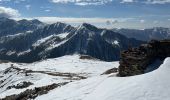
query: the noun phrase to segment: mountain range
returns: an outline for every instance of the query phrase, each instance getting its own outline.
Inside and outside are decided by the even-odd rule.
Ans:
[[[59,22],[52,24],[47,24],[43,23],[38,20],[25,20],[16,21],[11,19],[5,18],[1,18],[0,21],[0,29],[0,59],[3,60],[8,60],[18,62],[32,62],[48,58],[52,58],[73,54],[80,54],[89,55],[96,58],[107,61],[119,60],[120,56],[120,51],[123,50],[128,49],[130,45],[131,46],[138,46],[145,42],[137,40],[133,38],[128,38],[125,36],[111,30],[98,28],[92,25],[87,23],[83,23],[83,24],[77,27],[74,27],[70,25],[63,23]]]
[[[125,28],[121,29],[113,29],[114,32],[117,32],[123,35],[124,35],[129,38],[135,38],[135,39],[144,41],[157,40],[170,39],[170,28],[158,27],[153,27],[155,28],[143,29],[142,30],[136,29],[123,29]]]

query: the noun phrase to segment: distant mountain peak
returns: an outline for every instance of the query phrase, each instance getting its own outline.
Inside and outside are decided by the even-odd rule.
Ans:
[[[13,21],[13,22],[16,21],[5,17],[0,17],[0,22],[2,22]]]
[[[80,25],[80,28],[85,28],[89,30],[96,31],[94,30],[98,30],[99,29],[95,26],[88,23],[84,23]]]
[[[82,23],[82,26],[94,26],[88,23]]]
[[[57,22],[50,25],[52,27],[66,27],[71,25],[69,25],[61,22]]]
[[[32,19],[34,20],[31,20],[31,22],[39,24],[39,23],[43,23],[42,22],[36,19]]]
[[[0,17],[0,20],[9,20],[9,18],[4,17]]]
[[[149,41],[153,39],[160,40],[166,39],[170,39],[170,28],[162,27],[155,27],[151,28],[147,28],[142,30],[140,29],[113,29],[114,32],[117,32],[123,35],[124,35],[129,38],[134,38],[138,40],[147,41]]]
[[[23,19],[18,21],[20,23],[27,23],[38,24],[42,24],[42,22],[36,19],[31,20]]]

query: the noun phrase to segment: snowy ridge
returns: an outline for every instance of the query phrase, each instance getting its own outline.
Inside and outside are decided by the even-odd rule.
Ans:
[[[30,52],[31,50],[29,48],[28,50],[21,52],[20,52],[17,54],[18,56],[23,55]]]
[[[56,35],[50,35],[50,36],[43,38],[42,38],[36,42],[31,46],[34,46],[35,47],[40,45],[41,44],[45,42],[51,38],[55,36]]]
[[[65,32],[67,33],[63,33],[56,35],[62,39],[66,38],[69,33]]]
[[[169,76],[170,70],[169,64],[170,66],[170,58],[167,58],[164,62],[160,67],[159,69],[149,73],[142,75],[135,76],[131,77],[119,78],[121,77],[110,77],[103,75],[105,76],[97,76],[76,82],[74,82],[60,88],[53,90],[47,94],[36,98],[36,100],[46,99],[51,100],[100,100],[163,100],[169,100],[170,98],[169,94],[170,92],[170,80]]]

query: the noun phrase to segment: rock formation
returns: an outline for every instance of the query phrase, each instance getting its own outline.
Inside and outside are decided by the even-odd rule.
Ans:
[[[130,48],[126,51],[122,51],[121,53],[121,57],[119,69],[119,76],[123,77],[126,76],[131,76],[136,75],[143,74],[148,65],[152,63],[154,60],[159,59],[163,59],[170,56],[170,40],[163,40],[159,41],[155,40],[153,40],[149,42],[149,43],[141,45],[140,47],[136,48]]]

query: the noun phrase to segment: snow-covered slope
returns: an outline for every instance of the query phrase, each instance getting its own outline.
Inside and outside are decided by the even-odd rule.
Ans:
[[[78,81],[82,79],[91,77],[98,76],[107,70],[112,68],[114,67],[118,67],[118,62],[106,62],[95,59],[88,60],[86,59],[79,59],[80,55],[73,55],[71,56],[64,56],[59,58],[51,59],[46,60],[29,64],[21,63],[1,63],[0,66],[0,99],[14,94],[20,94],[20,93],[25,91],[28,89],[33,89],[36,87],[40,87],[50,85],[54,83],[59,84],[57,83],[67,82],[71,82]],[[25,82],[30,82],[33,84],[29,86],[28,87],[16,89],[17,88],[10,88],[13,86],[17,86],[18,84],[22,84]]]
[[[20,68],[25,69],[36,71],[46,71],[57,72],[68,73],[66,72],[75,73],[84,73],[88,75],[94,76],[95,75],[99,75],[103,73],[105,71],[114,67],[116,67],[117,68],[119,64],[117,63],[119,62],[106,62],[98,60],[95,60],[79,59],[80,55],[69,55],[65,56],[57,58],[44,60],[42,61],[29,64],[24,64],[20,66]]]
[[[28,89],[33,89],[36,87],[40,87],[49,85],[54,83],[59,84],[57,83],[68,82],[68,84],[53,89],[46,94],[42,94],[35,98],[37,100],[170,100],[170,76],[169,78],[170,70],[170,58],[166,58],[163,64],[159,68],[154,71],[141,75],[129,77],[116,77],[114,73],[107,75],[102,75],[102,73],[109,69],[119,66],[118,62],[105,62],[95,59],[80,59],[78,55],[74,55],[70,56],[64,56],[59,58],[51,59],[46,60],[29,64],[21,63],[0,63],[0,98],[5,98],[3,97],[9,96],[13,94],[19,94],[24,91]],[[30,82],[33,84],[24,88],[19,89],[13,88],[8,88],[17,84],[21,84],[24,82]],[[13,64],[14,68],[10,68],[11,64]],[[17,70],[18,67],[21,70]],[[33,71],[30,74],[29,71]],[[28,72],[26,76],[27,70]]]
[[[39,96],[36,100],[48,99],[49,100],[170,100],[170,76],[169,78],[170,70],[170,58],[167,58],[164,62],[160,67],[160,68],[152,72],[142,75],[130,77],[121,78],[119,77],[110,77],[106,75],[100,76],[96,76],[83,80],[70,83],[60,88],[53,90],[47,94],[45,95]]]

